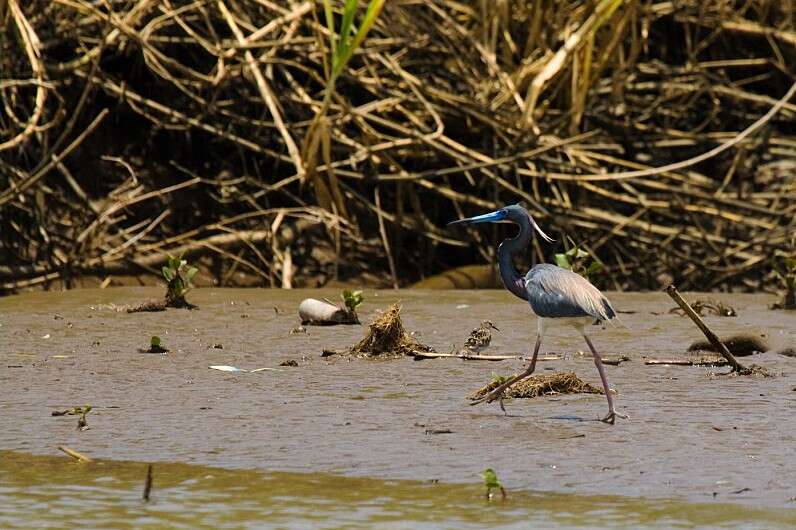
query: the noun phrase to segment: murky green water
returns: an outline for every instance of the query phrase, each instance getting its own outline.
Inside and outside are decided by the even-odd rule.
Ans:
[[[486,500],[481,486],[343,477],[326,474],[272,473],[249,470],[233,470],[181,464],[155,464],[152,494],[147,504],[141,498],[146,470],[144,463],[105,461],[83,464],[64,457],[33,456],[12,452],[0,452],[0,528],[311,528],[403,528],[424,529],[447,528],[688,528],[700,526],[714,528],[793,528],[796,523],[796,510],[758,509],[736,505],[687,503],[670,500],[651,500],[614,496],[585,496],[570,494],[509,491],[507,500]]]

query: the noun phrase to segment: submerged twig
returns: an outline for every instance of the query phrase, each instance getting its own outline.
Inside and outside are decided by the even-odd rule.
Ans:
[[[152,478],[152,469],[153,467],[151,463],[147,467],[147,471],[143,493],[142,498],[144,502],[148,502],[150,498],[150,494],[151,492],[153,479]]]

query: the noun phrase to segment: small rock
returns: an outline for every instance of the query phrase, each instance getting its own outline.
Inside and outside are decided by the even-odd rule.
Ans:
[[[294,360],[286,360],[279,364],[279,366],[285,366],[294,367],[298,367],[298,362]]]
[[[214,344],[213,344],[212,348],[217,349],[223,349],[223,345],[220,343],[216,343]]]
[[[302,325],[298,325],[298,326],[290,330],[289,334],[296,334],[307,333],[307,329],[303,326]]]

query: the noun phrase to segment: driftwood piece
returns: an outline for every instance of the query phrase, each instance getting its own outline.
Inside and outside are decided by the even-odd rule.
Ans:
[[[674,285],[669,285],[666,289],[667,294],[679,305],[703,333],[718,353],[724,357],[732,368],[732,372],[744,373],[752,371],[740,364],[721,341],[715,333],[710,330],[701,318],[681,296]]]
[[[717,354],[713,356],[703,356],[688,358],[677,358],[647,359],[645,362],[646,365],[664,365],[687,366],[711,366],[715,367],[720,366],[727,366],[727,361]]]
[[[413,351],[412,356],[417,360],[443,358],[456,358],[466,360],[499,361],[515,359],[521,359],[521,356],[511,355],[484,355],[466,354],[444,353]]]
[[[74,450],[66,446],[58,446],[57,448],[71,457],[75,459],[80,462],[87,463],[93,462],[93,459]]]
[[[301,302],[298,310],[302,325],[324,325],[347,324],[358,324],[360,323],[356,313],[327,301],[308,298]]]
[[[444,353],[417,351],[413,351],[411,355],[417,360],[444,358],[455,358],[464,360],[485,361],[498,361],[518,359],[524,359],[523,355],[482,355],[466,354]],[[555,355],[539,356],[536,361],[546,361],[559,360],[563,357]]]

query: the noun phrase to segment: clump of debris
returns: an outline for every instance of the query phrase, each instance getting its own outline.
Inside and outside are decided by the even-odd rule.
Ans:
[[[412,355],[416,352],[433,352],[434,349],[417,341],[406,332],[400,316],[401,306],[393,303],[385,312],[377,317],[370,325],[363,339],[346,351],[330,350],[324,350],[323,355],[346,354],[361,357],[398,357]]]
[[[503,395],[507,398],[532,398],[551,395],[586,393],[593,394],[604,394],[602,389],[582,380],[573,372],[567,372],[548,375],[535,375],[519,381],[504,391]],[[469,396],[473,400],[479,399],[516,375],[508,376],[496,376],[486,385]]]

